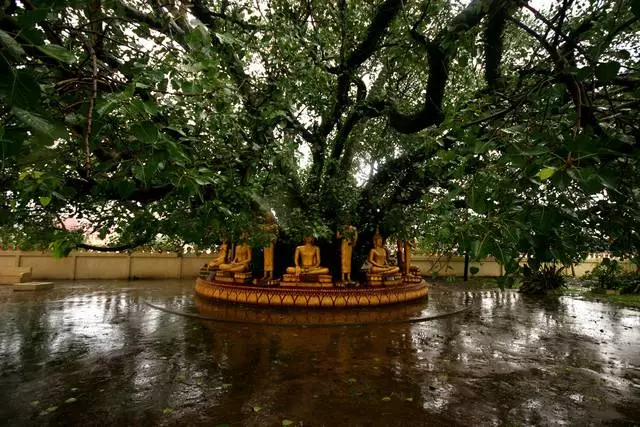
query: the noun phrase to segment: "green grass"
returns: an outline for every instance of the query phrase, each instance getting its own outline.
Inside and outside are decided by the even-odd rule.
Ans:
[[[620,295],[612,294],[608,294],[602,291],[593,291],[592,289],[585,287],[568,286],[570,287],[563,289],[562,294],[570,296],[576,296],[592,301],[606,302],[623,307],[640,309],[640,294],[626,294]]]
[[[499,287],[495,278],[489,277],[470,277],[466,283],[463,279],[463,277],[438,277],[435,281],[438,285],[456,287],[462,287],[466,289],[494,289]],[[434,280],[429,277],[426,277],[427,280],[431,282]]]
[[[640,309],[640,294],[624,294],[620,295],[596,293],[590,291],[583,294],[586,299],[592,300],[603,301],[611,303],[619,306]]]

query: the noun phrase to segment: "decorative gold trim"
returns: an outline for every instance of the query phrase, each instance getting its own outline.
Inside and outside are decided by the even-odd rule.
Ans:
[[[280,287],[268,288],[209,281],[198,278],[195,285],[195,293],[202,297],[233,302],[280,307],[284,306],[311,307],[352,307],[375,306],[399,303],[427,297],[428,293],[426,282],[403,284],[399,284],[391,287],[331,288]]]

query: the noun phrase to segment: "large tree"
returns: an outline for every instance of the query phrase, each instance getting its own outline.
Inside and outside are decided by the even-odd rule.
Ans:
[[[522,253],[538,261],[575,259],[591,248],[614,249],[626,254],[639,252],[638,126],[640,3],[636,0],[605,1],[559,0],[541,9],[520,0],[474,0],[469,3],[417,1],[270,1],[5,0],[0,3],[0,127],[1,151],[0,236],[4,242],[51,246],[61,254],[73,248],[120,250],[153,243],[160,237],[179,246],[185,243],[211,247],[224,231],[233,235],[251,227],[259,240],[259,226],[267,211],[275,211],[285,241],[295,241],[308,232],[327,238],[342,225],[352,222],[361,230],[361,255],[377,226],[386,235],[403,238],[421,235],[434,247],[470,252],[475,257],[493,254],[506,264]],[[67,217],[86,219],[100,234],[118,236],[110,247],[94,248],[62,225]]]

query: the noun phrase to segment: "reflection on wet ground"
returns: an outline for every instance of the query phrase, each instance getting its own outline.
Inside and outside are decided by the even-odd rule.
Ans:
[[[316,328],[254,324],[256,319],[275,321],[287,318],[286,312],[245,307],[196,304],[191,282],[58,282],[54,290],[40,293],[14,293],[0,286],[0,425],[178,425],[282,425],[283,419],[305,426],[481,425],[566,424],[574,425],[629,424],[640,422],[640,312],[572,298],[529,299],[514,292],[478,291],[432,286],[429,301],[356,314],[324,313],[337,318],[386,319],[400,320],[428,316],[470,307],[464,314],[420,323],[392,323]],[[176,315],[151,308],[145,301],[179,310],[250,319],[252,324],[210,322]],[[306,324],[322,319],[323,313],[299,314]]]

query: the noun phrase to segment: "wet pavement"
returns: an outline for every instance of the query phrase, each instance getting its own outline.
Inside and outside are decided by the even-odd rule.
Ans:
[[[0,287],[0,425],[183,425],[282,426],[557,425],[632,425],[640,423],[640,312],[570,297],[528,298],[511,291],[459,289],[440,285],[432,287],[429,300],[406,306],[339,312],[311,312],[272,310],[208,303],[194,298],[191,282],[57,282],[55,290],[32,293],[14,293],[7,287]],[[219,322],[181,316],[152,308],[147,302],[179,311],[224,319]],[[470,310],[453,316],[413,324],[405,321],[466,308]],[[321,323],[354,324],[335,328]]]

